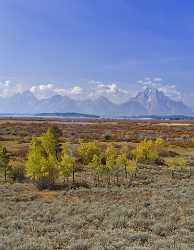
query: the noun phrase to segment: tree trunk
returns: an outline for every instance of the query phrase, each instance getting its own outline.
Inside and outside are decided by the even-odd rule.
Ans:
[[[128,176],[127,173],[127,169],[125,165],[125,176],[126,180]]]
[[[73,169],[73,174],[72,179],[73,177],[73,183],[75,183],[75,171]]]
[[[5,167],[4,176],[5,182],[7,179],[7,169]]]
[[[192,174],[191,167],[189,169],[189,176],[190,178]]]
[[[98,173],[97,180],[97,186],[99,186],[100,180],[99,175]]]

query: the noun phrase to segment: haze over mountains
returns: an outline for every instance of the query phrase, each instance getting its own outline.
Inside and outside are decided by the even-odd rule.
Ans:
[[[161,91],[156,88],[152,87],[148,87],[143,91],[138,93],[135,97],[131,98],[126,102],[121,104],[116,104],[110,101],[106,98],[102,96],[96,99],[78,100],[72,99],[66,96],[56,95],[46,99],[38,99],[29,91],[23,92],[10,97],[0,97],[0,113],[34,114],[41,113],[64,113],[68,112],[79,113],[91,114],[105,116],[130,116],[153,115],[192,115],[194,114],[193,110],[182,102],[173,100],[168,97]]]

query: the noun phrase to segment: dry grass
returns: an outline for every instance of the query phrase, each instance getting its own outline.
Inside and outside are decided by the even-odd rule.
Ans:
[[[130,188],[119,187],[105,188],[96,188],[56,191],[46,191],[40,192],[32,184],[4,184],[0,185],[0,249],[13,250],[46,249],[50,250],[75,249],[88,249],[95,250],[106,249],[110,250],[115,249],[154,249],[152,250],[172,249],[181,250],[194,249],[194,176],[186,179],[172,179],[166,171],[165,167],[152,166],[146,165],[138,175]],[[149,178],[150,182],[146,182]]]

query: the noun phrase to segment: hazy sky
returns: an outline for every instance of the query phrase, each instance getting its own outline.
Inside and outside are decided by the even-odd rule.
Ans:
[[[169,95],[179,96],[181,92],[185,101],[194,104],[194,1],[190,0],[185,1],[173,0],[0,0],[0,90],[3,95],[29,88],[39,96],[53,92],[71,95],[80,95],[83,90],[85,95],[99,90],[99,94],[112,95],[116,99],[133,95],[143,84],[156,83]]]

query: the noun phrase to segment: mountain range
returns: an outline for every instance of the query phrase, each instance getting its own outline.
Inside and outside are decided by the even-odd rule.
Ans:
[[[65,112],[92,114],[103,116],[129,116],[152,115],[193,115],[194,113],[192,109],[186,105],[181,101],[177,101],[173,100],[157,89],[152,87],[147,87],[144,91],[140,92],[134,97],[129,99],[128,101],[121,104],[116,104],[112,102],[106,98],[102,96],[95,99],[79,100],[72,99],[66,96],[57,95],[50,97],[46,99],[37,99],[30,91],[26,91],[15,95],[10,97],[0,97],[0,114],[6,113],[15,114],[13,113],[22,114],[52,113],[67,113]]]

